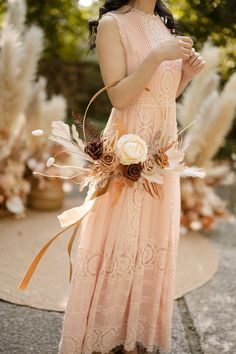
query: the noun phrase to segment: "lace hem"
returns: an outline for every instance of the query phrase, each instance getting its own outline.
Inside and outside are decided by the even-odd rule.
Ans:
[[[120,346],[125,350],[130,351],[138,347],[148,353],[156,353],[157,350],[161,350],[165,352],[165,353],[169,353],[171,349],[171,342],[165,343],[165,339],[163,335],[163,329],[162,332],[162,336],[158,338],[156,335],[156,340],[152,345],[148,344],[148,340],[141,334],[137,336],[135,328],[127,328],[123,327],[123,329],[116,327],[108,328],[101,330],[101,328],[91,331],[87,334],[85,339],[80,338],[74,336],[63,334],[64,341],[61,340],[59,344],[58,354],[91,354],[95,352],[98,352],[102,354],[106,354]],[[151,326],[144,322],[139,322],[139,328],[140,334],[143,327],[148,327],[149,333],[156,333],[156,326],[155,328]],[[166,331],[169,332],[171,328],[167,328]],[[124,332],[127,330],[127,333]]]

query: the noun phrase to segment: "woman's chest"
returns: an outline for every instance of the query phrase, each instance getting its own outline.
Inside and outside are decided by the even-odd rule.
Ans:
[[[127,68],[127,74],[129,74],[137,68],[149,54],[153,49],[159,47],[160,51],[167,41],[175,40],[174,35],[170,33],[170,31],[165,25],[160,17],[146,16],[144,15],[134,19],[136,20],[131,28],[130,24],[126,32],[127,40],[126,50]],[[174,72],[179,73],[182,71],[182,59],[178,59],[176,60],[166,60],[161,63],[156,73],[157,74],[164,70],[168,73],[172,72],[173,75]],[[157,55],[158,57],[158,50]]]

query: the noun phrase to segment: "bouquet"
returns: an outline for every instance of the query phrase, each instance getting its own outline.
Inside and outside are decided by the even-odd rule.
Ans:
[[[72,245],[80,224],[83,218],[87,213],[95,208],[97,200],[115,184],[117,193],[114,194],[112,206],[116,203],[122,190],[126,186],[131,187],[136,183],[141,184],[146,191],[154,198],[162,199],[163,193],[161,187],[164,181],[165,176],[169,174],[177,173],[181,176],[204,177],[206,172],[196,166],[190,167],[186,166],[184,162],[185,149],[182,145],[183,140],[179,140],[179,135],[190,126],[186,127],[174,139],[165,135],[165,125],[153,138],[149,145],[137,134],[129,132],[120,118],[116,117],[113,123],[114,133],[108,134],[104,131],[100,132],[86,117],[87,112],[90,105],[97,96],[105,89],[117,83],[116,82],[106,86],[96,93],[91,99],[83,117],[75,114],[73,116],[74,124],[70,126],[61,121],[53,121],[51,134],[48,138],[63,146],[66,152],[76,154],[77,158],[77,165],[73,166],[59,165],[56,162],[57,154],[48,158],[47,167],[69,168],[73,168],[77,171],[71,176],[55,176],[45,175],[48,177],[58,177],[72,180],[80,184],[80,190],[83,190],[87,185],[89,188],[88,193],[84,203],[80,206],[67,210],[58,216],[61,226],[66,228],[51,239],[36,256],[19,287],[21,289],[25,288],[34,270],[43,254],[49,246],[51,242],[69,228],[74,226],[74,230],[68,246],[69,258]],[[38,130],[33,132],[34,135],[39,135],[44,133]],[[70,261],[70,278],[71,280],[72,266]],[[84,139],[81,139],[80,133],[82,129]],[[41,174],[39,171],[34,173]]]

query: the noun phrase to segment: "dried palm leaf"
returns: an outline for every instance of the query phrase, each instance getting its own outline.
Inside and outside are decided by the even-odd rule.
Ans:
[[[68,125],[61,121],[53,121],[52,124],[52,129],[50,137],[49,135],[49,140],[51,140],[65,147],[68,152],[77,154],[79,157],[85,161],[92,161],[92,160],[88,155],[84,153],[83,148],[83,146],[72,141],[71,138],[70,129]]]
[[[144,188],[152,197],[156,199],[156,198],[161,199],[162,195],[161,188],[158,184],[154,183],[151,182],[146,179],[144,179],[143,184]]]

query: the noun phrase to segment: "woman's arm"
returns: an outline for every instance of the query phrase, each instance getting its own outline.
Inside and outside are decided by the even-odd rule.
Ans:
[[[188,60],[184,61],[183,60],[182,73],[182,77],[176,94],[176,98],[178,98],[182,93],[185,89],[188,84],[193,78],[196,75],[204,68],[205,64],[205,60],[201,57],[199,53],[194,50],[193,54],[191,56]]]
[[[127,105],[136,99],[144,90],[147,84],[160,64],[164,60],[170,60],[180,58],[188,59],[191,53],[193,41],[188,37],[181,37],[171,40],[152,50],[134,72],[127,76],[126,69],[126,61],[124,49],[121,40],[117,24],[115,19],[109,16],[104,16],[100,21],[97,29],[96,48],[100,69],[104,84],[106,85],[115,81],[120,81],[118,84],[107,89],[108,96],[113,106],[120,110],[124,109]]]

